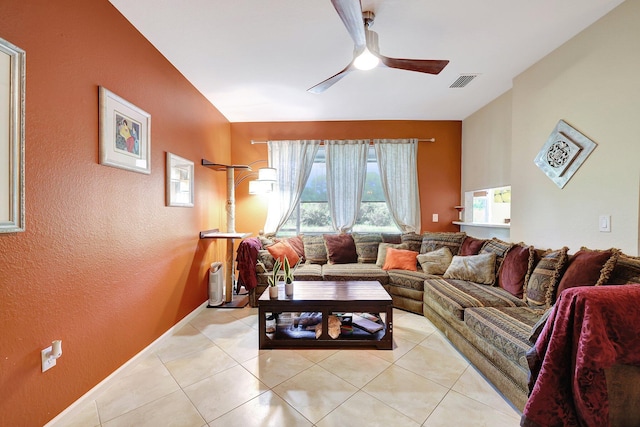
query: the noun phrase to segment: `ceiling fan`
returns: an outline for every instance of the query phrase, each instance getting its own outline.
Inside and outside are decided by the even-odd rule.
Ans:
[[[360,0],[330,0],[355,43],[353,51],[353,60],[339,73],[308,89],[307,92],[320,93],[325,91],[353,70],[369,70],[376,67],[398,68],[402,70],[416,71],[420,73],[439,74],[449,62],[448,60],[422,59],[412,59],[390,58],[380,54],[378,46],[378,33],[369,29],[373,23],[375,16],[372,12],[363,12]]]
[[[361,0],[331,0],[333,5],[355,43],[354,50],[354,58],[342,71],[314,86],[307,90],[313,93],[319,93],[323,92],[355,69],[366,70],[378,67],[387,67],[432,74],[439,74],[449,62],[448,60],[426,60],[391,58],[379,54],[378,37],[377,33],[369,29],[372,25],[375,17],[374,13],[368,11],[362,12]]]

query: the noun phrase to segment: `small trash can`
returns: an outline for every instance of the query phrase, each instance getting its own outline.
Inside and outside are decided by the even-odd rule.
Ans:
[[[209,272],[209,302],[208,307],[214,307],[222,305],[224,302],[224,266],[222,262],[215,262],[211,264]]]

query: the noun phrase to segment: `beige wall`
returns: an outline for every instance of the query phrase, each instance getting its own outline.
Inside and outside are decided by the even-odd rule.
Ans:
[[[640,87],[636,75],[640,65],[640,54],[636,46],[640,37],[640,2],[628,0],[610,13],[527,70],[515,78],[511,95],[511,121],[503,96],[468,118],[463,123],[463,189],[481,184],[498,183],[505,176],[510,176],[512,195],[511,241],[523,241],[541,247],[558,247],[566,245],[574,252],[584,245],[593,248],[617,247],[632,255],[638,254],[639,241],[640,161]],[[596,142],[598,146],[565,187],[561,190],[534,165],[533,160],[561,118]],[[496,147],[491,135],[503,134],[510,121],[512,128],[510,166],[510,174],[492,166],[487,177],[477,171]],[[612,217],[612,233],[598,232],[598,216],[609,213]],[[483,158],[478,151],[487,151]]]
[[[617,247],[631,254],[638,254],[640,155],[640,87],[636,73],[640,66],[640,51],[637,44],[640,39],[640,2],[629,0],[516,78],[513,89],[512,183],[513,195],[511,238],[553,247],[567,245],[574,251],[582,245],[595,248]],[[534,158],[560,119],[564,119],[599,145],[565,187],[561,190],[532,163]],[[598,217],[602,214],[612,214],[612,233],[598,232]]]
[[[503,186],[511,184],[511,134],[512,130],[511,121],[512,111],[510,90],[464,120],[462,132],[463,143],[462,162],[462,192],[461,201],[464,201],[464,192]]]

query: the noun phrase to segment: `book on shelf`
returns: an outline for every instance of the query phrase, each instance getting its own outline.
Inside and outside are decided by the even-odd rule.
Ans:
[[[383,329],[384,325],[371,320],[361,315],[364,313],[357,314],[353,313],[352,322],[353,325],[370,333],[374,333],[379,331]]]

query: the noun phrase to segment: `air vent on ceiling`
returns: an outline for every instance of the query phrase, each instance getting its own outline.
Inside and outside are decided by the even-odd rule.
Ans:
[[[479,74],[462,74],[448,87],[453,88],[462,88],[469,84],[472,80],[476,78]]]

